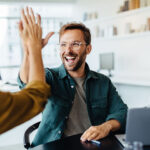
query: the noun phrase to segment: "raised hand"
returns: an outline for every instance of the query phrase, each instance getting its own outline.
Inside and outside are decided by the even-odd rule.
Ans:
[[[43,40],[42,38],[42,48],[47,45],[48,42],[50,38],[54,33],[55,32],[49,32]]]
[[[26,30],[24,30],[23,23],[25,27],[28,23],[30,25],[35,24],[36,21],[35,18],[32,8],[30,9],[31,15],[29,13],[29,8],[27,7],[26,9],[27,15],[25,15],[24,10],[22,10],[21,15],[22,16],[20,21],[19,24],[19,30],[20,32],[24,32],[25,35],[26,33],[25,34]],[[42,39],[41,38],[42,48],[46,45],[47,45],[48,42],[50,38],[54,33],[55,32],[49,32],[44,39]],[[23,40],[22,34],[20,34],[22,41],[22,45],[25,53],[28,54],[28,52],[27,43],[25,39]],[[37,25],[39,24],[41,27],[41,18],[39,14],[37,17]]]
[[[37,15],[37,18],[36,17],[35,19],[34,13],[31,7],[29,12],[29,8],[27,6],[26,11],[26,16],[24,10],[25,9],[22,9],[21,14],[21,20],[19,24],[19,31],[21,39],[22,39],[23,45],[25,45],[29,48],[30,46],[35,47],[39,47],[37,48],[42,49],[42,32],[41,23],[41,19],[40,15]],[[36,20],[36,18],[37,19],[37,23]],[[34,50],[33,48],[32,50]]]

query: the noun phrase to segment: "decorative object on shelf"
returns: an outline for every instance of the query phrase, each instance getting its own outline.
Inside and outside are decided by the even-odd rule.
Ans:
[[[83,21],[87,21],[87,13],[85,11],[83,14]]]
[[[129,9],[129,0],[125,0],[123,8],[123,11],[128,11]]]
[[[147,31],[150,31],[150,18],[147,18]]]
[[[140,8],[140,0],[130,0],[129,3],[129,10]]]
[[[91,13],[87,12],[89,13],[85,12],[83,14],[83,21],[86,21],[96,19],[98,18],[98,13],[96,12],[89,12]]]
[[[118,12],[122,12],[130,10],[129,9],[129,0],[125,0],[123,5],[121,6],[120,7],[120,8]]]
[[[118,35],[118,30],[116,26],[113,26],[113,34],[114,36]]]
[[[135,9],[142,7],[144,7],[148,6],[148,1],[150,0],[125,0],[123,6],[120,6],[120,8],[118,12],[122,12]]]

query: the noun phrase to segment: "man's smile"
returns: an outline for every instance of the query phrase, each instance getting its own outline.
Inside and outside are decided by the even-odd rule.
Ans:
[[[69,65],[71,65],[75,64],[76,60],[77,60],[77,56],[64,56],[65,62],[66,63]]]

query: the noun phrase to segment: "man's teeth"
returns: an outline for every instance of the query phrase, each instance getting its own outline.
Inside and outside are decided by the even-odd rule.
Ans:
[[[71,60],[76,58],[75,57],[66,57],[67,60]]]

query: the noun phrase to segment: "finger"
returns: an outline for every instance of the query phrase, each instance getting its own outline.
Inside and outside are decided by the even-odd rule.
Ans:
[[[84,139],[85,135],[85,131],[80,138],[80,140],[84,142],[85,140],[84,141],[85,137]]]
[[[32,21],[35,25],[36,20],[35,19],[34,13],[32,8],[30,8],[31,16]]]
[[[90,141],[90,140],[94,140],[98,135],[98,133],[94,133],[96,132],[93,133],[89,136],[87,140]]]
[[[23,27],[21,19],[17,24],[18,24],[18,28],[20,32],[23,30]]]
[[[90,130],[88,130],[83,136],[81,139],[83,141],[89,140],[87,139],[89,138],[91,134],[92,134],[94,133]]]
[[[43,47],[47,44],[50,38],[54,33],[55,32],[52,32],[48,33],[44,39],[43,38],[42,45]]]
[[[88,131],[85,137],[85,142],[87,139],[88,141],[90,137],[93,133],[93,131],[89,131],[89,133]]]
[[[24,12],[24,9],[22,9],[21,12],[21,19],[24,27],[25,26],[29,23],[28,22]]]
[[[41,25],[41,17],[38,13],[37,15],[37,23],[40,27]]]
[[[26,7],[27,19],[29,24],[32,25],[32,20],[29,12],[29,8],[27,7]]]
[[[88,131],[87,129],[82,135],[80,139],[83,140],[85,136]]]
[[[21,24],[21,21],[20,21],[17,23],[20,36],[21,36],[21,35],[23,28]]]
[[[94,140],[98,140],[104,138],[101,134],[99,134],[94,138],[92,139]]]
[[[42,40],[42,33],[42,28],[37,25],[38,35],[37,35],[39,39]],[[41,44],[42,44],[42,41],[41,40]]]

